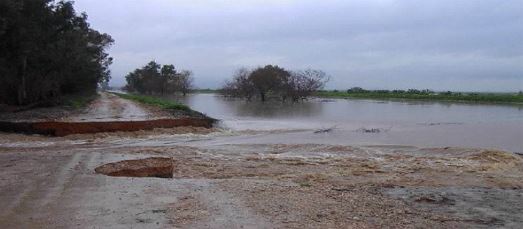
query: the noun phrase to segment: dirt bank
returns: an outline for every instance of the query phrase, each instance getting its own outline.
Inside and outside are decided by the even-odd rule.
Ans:
[[[106,175],[110,176],[125,177],[149,177],[168,178],[172,178],[173,174],[174,162],[172,158],[158,157],[153,157],[149,158],[132,160],[126,160],[118,162],[110,163],[95,168],[95,172]]]
[[[136,121],[117,121],[95,122],[0,122],[0,131],[6,132],[32,134],[38,134],[56,136],[63,136],[75,134],[88,134],[106,132],[129,131],[151,130],[157,128],[170,128],[187,126],[211,128],[214,122],[212,119],[194,118],[180,118],[176,119],[165,119]]]

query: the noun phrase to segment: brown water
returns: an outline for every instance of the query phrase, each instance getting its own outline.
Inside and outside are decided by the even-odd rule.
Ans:
[[[310,143],[350,145],[409,145],[423,147],[473,147],[502,149],[517,152],[523,152],[523,106],[410,101],[385,101],[342,99],[312,99],[303,103],[259,102],[250,102],[234,99],[227,99],[215,94],[195,94],[184,98],[172,98],[188,105],[197,110],[222,120],[221,125],[225,128],[237,131],[255,131],[261,134],[239,136],[235,138],[213,139],[214,143],[285,143],[289,144]],[[334,128],[326,133],[314,133],[317,129]],[[380,133],[367,133],[362,129],[378,129]]]

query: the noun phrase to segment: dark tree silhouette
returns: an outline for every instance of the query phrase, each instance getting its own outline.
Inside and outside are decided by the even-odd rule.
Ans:
[[[87,14],[76,14],[71,1],[32,0],[1,0],[0,6],[0,103],[16,105],[24,105],[57,98],[62,95],[83,92],[95,92],[98,85],[108,81],[110,77],[110,72],[108,68],[112,60],[105,51],[113,42],[112,38],[91,28],[87,22]]]
[[[291,74],[284,69],[277,66],[270,65],[266,65],[265,67],[256,69],[250,73],[249,78],[260,97],[261,101],[265,101],[267,93],[273,91],[279,91],[284,87],[284,83],[287,81]]]
[[[137,92],[143,94],[158,94],[162,95],[166,94],[181,93],[185,96],[193,87],[193,83],[192,72],[185,70],[178,72],[173,65],[160,65],[153,60],[143,67],[135,70],[126,76],[127,85],[125,87],[126,91]]]

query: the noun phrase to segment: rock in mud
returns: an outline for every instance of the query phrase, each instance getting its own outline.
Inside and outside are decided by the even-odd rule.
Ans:
[[[174,162],[172,158],[154,157],[142,159],[132,160],[126,160],[118,162],[106,164],[98,167],[94,171],[98,173],[110,176],[125,177],[148,177],[169,178],[173,177]]]

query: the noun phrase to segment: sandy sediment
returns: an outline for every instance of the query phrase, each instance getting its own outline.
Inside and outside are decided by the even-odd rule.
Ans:
[[[309,228],[417,228],[421,227],[444,228],[485,228],[500,227],[515,228],[523,222],[521,214],[523,203],[523,162],[520,156],[508,152],[479,149],[449,148],[421,148],[405,146],[351,146],[312,144],[255,144],[241,145],[229,144],[190,146],[172,145],[166,146],[153,142],[148,146],[129,146],[111,143],[110,137],[80,144],[67,138],[52,138],[62,143],[32,147],[3,145],[0,155],[0,171],[2,175],[0,182],[0,201],[6,205],[0,212],[0,225],[7,227],[13,226],[82,227],[92,226],[109,227],[116,225],[161,228],[171,227],[188,228]],[[112,177],[97,173],[126,170],[132,169]],[[152,173],[161,170],[163,175],[158,177]],[[91,135],[76,135],[75,139]],[[172,177],[165,175],[166,170]]]

